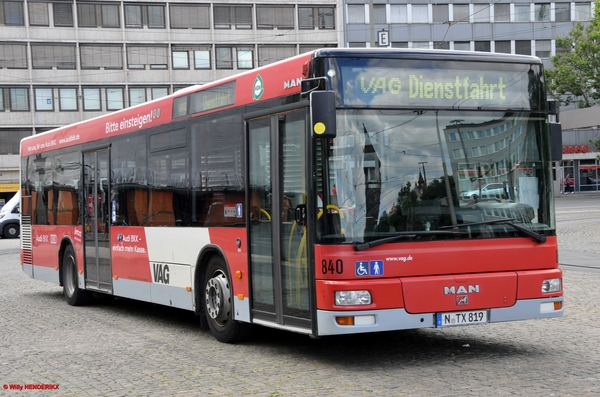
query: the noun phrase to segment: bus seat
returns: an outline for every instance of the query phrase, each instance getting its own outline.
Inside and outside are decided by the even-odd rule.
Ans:
[[[128,190],[127,195],[127,213],[129,225],[134,226],[140,226],[143,219],[147,216],[148,212],[148,193],[146,189],[137,188],[135,189]]]
[[[78,218],[79,216],[78,211],[77,200],[76,195],[74,191],[63,190],[59,190],[58,196],[57,211],[57,225],[74,225],[78,224]]]
[[[173,204],[173,194],[171,191],[157,190],[151,190],[147,216],[143,220],[142,224],[145,226],[176,226]]]
[[[48,199],[47,208],[47,221],[49,225],[54,225],[56,224],[56,220],[54,210],[54,191],[53,189],[49,189],[47,195]]]

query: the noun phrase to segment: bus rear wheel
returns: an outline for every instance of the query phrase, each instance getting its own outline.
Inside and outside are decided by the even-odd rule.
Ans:
[[[249,324],[238,322],[233,319],[233,304],[231,286],[224,260],[218,256],[213,256],[209,261],[207,266],[202,297],[207,323],[212,334],[218,341],[226,343],[233,343],[241,340],[247,337],[250,328]]]
[[[79,289],[78,284],[77,263],[73,248],[70,245],[66,247],[62,260],[61,273],[62,271],[63,293],[68,305],[76,306],[85,305],[89,299],[89,292],[85,290]]]

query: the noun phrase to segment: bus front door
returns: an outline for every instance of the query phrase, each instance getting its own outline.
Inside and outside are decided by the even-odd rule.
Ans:
[[[86,287],[108,293],[112,293],[112,281],[109,236],[109,210],[108,206],[109,182],[109,149],[104,149],[83,153],[84,173],[84,190],[86,205],[83,216],[84,220],[85,277]]]
[[[306,142],[306,109],[248,120],[249,134],[248,168],[250,221],[249,232],[250,263],[252,279],[252,313],[254,322],[274,324],[278,327],[292,328],[309,333],[311,324],[310,315],[309,261],[306,248],[307,236],[306,227],[295,222],[295,209],[304,207],[306,203],[307,169]]]

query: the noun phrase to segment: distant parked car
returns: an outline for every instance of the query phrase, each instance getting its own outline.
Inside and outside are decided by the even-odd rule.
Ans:
[[[477,198],[484,199],[503,198],[506,193],[503,186],[503,183],[491,183],[482,187],[481,190],[473,190],[466,192],[462,193],[462,200],[471,200],[473,195],[477,195]]]

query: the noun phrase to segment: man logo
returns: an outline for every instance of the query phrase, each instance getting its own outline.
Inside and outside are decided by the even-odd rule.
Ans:
[[[468,305],[468,295],[456,295],[456,304],[457,306],[461,306]]]

